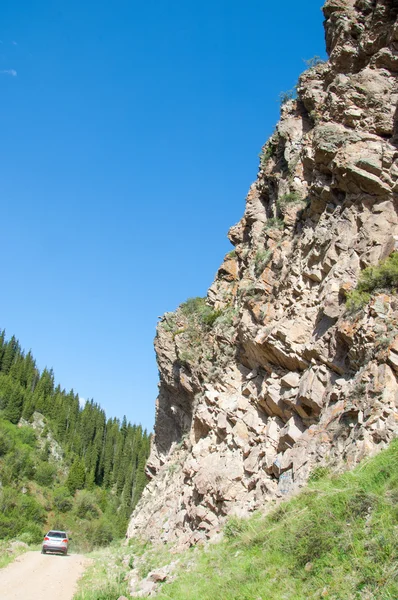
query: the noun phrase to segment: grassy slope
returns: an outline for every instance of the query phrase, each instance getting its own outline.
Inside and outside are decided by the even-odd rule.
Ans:
[[[372,459],[364,462],[354,471],[337,476],[329,475],[319,470],[314,472],[309,486],[298,496],[282,504],[264,518],[258,513],[248,520],[231,519],[225,529],[225,538],[223,542],[201,549],[191,550],[178,557],[180,561],[176,581],[164,584],[156,598],[160,600],[294,600],[325,598],[331,600],[396,600],[398,596],[398,439],[388,449]],[[129,547],[114,546],[98,553],[96,562],[86,575],[74,600],[116,600],[121,593],[127,596],[125,580],[132,566],[139,566],[140,575],[144,578],[149,570],[177,559],[164,547],[147,547],[132,539]]]
[[[398,441],[373,459],[362,464],[354,471],[336,477],[326,476],[311,482],[304,492],[290,501],[282,504],[264,519],[257,515],[247,521],[231,520],[227,526],[225,540],[202,551],[194,567],[179,576],[175,582],[164,585],[157,599],[190,600],[295,600],[326,597],[330,600],[371,599],[391,600],[398,598]]]

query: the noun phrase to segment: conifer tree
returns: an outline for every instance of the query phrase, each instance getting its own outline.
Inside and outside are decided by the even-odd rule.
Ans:
[[[69,471],[67,479],[66,484],[71,494],[75,494],[76,490],[84,488],[85,480],[85,470],[83,461],[79,458],[76,458],[73,463]]]
[[[20,386],[15,385],[12,389],[7,401],[7,403],[4,412],[4,417],[14,424],[18,423],[18,422],[22,415],[23,405],[23,392]]]
[[[15,337],[13,335],[11,339],[8,343],[6,343],[2,359],[1,368],[1,372],[8,374],[14,360],[18,353],[19,349],[19,345]]]

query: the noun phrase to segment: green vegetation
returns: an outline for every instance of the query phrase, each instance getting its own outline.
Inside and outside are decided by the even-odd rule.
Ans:
[[[126,553],[126,548],[122,547],[118,544],[113,543],[109,547],[93,552],[88,556],[93,560],[92,564],[85,572],[83,576],[78,583],[79,591],[74,595],[74,600],[116,600],[121,595],[129,596],[128,589],[128,584],[124,579],[129,570],[128,566],[123,565],[123,557]]]
[[[238,310],[236,308],[232,307],[227,307],[217,319],[216,323],[218,327],[220,327],[224,329],[227,329],[233,325],[235,320],[238,314]]]
[[[281,108],[282,107],[288,102],[297,98],[297,92],[296,87],[295,87],[290,90],[284,91],[279,94],[280,104]]]
[[[326,597],[332,600],[392,600],[398,597],[398,546],[397,542],[398,512],[398,442],[394,441],[388,449],[373,459],[364,462],[355,471],[332,477],[325,469],[317,469],[311,477],[312,481],[304,492],[288,502],[281,504],[265,518],[256,513],[250,520],[230,519],[226,526],[224,541],[196,554],[196,563],[189,569],[181,569],[175,582],[164,585],[158,596],[159,600],[247,600],[271,598],[275,600],[302,600]]]
[[[218,317],[222,314],[222,310],[215,310],[206,303],[206,298],[198,297],[190,298],[180,306],[181,313],[192,323],[194,322],[203,328],[211,328]]]
[[[301,204],[305,203],[305,199],[304,199],[296,192],[291,192],[286,194],[285,194],[280,197],[277,202],[277,206],[280,211],[283,212],[283,211],[287,205],[300,204]]]
[[[356,289],[354,289],[347,293],[346,304],[347,308],[349,312],[354,313],[360,310],[366,306],[371,299],[371,295],[366,292],[362,292]]]
[[[150,438],[140,426],[132,425],[125,420],[106,419],[104,411],[92,401],[80,408],[78,395],[55,386],[53,372],[47,369],[40,373],[30,352],[26,356],[14,337],[6,341],[4,332],[0,332],[0,539],[18,539],[27,543],[38,543],[48,528],[67,529],[70,533],[79,532],[77,538],[84,550],[101,545],[124,535],[128,519],[146,483],[144,470],[149,451]]]
[[[254,268],[255,276],[258,277],[264,270],[267,265],[268,265],[272,258],[273,253],[271,249],[263,250],[258,250],[255,256],[254,264]]]
[[[216,309],[210,306],[205,297],[194,297],[181,304],[175,313],[166,313],[161,322],[161,327],[171,334],[176,343],[176,349],[180,363],[188,368],[205,360],[213,360],[215,350],[214,343],[218,343],[210,334],[217,325],[217,333],[220,335],[220,331],[229,329],[233,322],[237,312],[232,306],[227,306],[222,309]],[[219,354],[218,359],[222,360]]]
[[[274,133],[270,138],[263,148],[259,156],[260,158],[260,168],[264,168],[267,162],[276,155],[277,151],[278,143],[278,134]]]
[[[280,230],[284,229],[284,222],[281,218],[273,217],[268,219],[264,226],[264,231],[266,231],[272,229],[280,229]]]
[[[93,562],[78,583],[78,592],[74,595],[74,600],[116,600],[121,594],[129,598],[128,582],[131,577],[131,569],[136,568],[138,579],[144,579],[151,570],[159,568],[170,563],[174,556],[167,545],[155,545],[136,539],[130,539],[128,546],[122,546],[117,543],[112,543],[108,547],[97,550],[89,555]],[[178,557],[181,561],[181,565],[186,563],[192,552],[188,552],[183,556]]]
[[[179,307],[178,311],[185,321],[186,325],[181,331],[183,341],[185,345],[179,347],[179,359],[182,364],[187,366],[198,361],[206,353],[207,343],[206,345],[207,335],[213,327],[216,321],[222,316],[223,311],[214,309],[206,303],[206,298],[200,297],[190,298]],[[174,332],[173,337],[177,334]]]
[[[26,541],[23,543],[17,542],[12,542],[1,540],[0,543],[0,570],[6,566],[14,560],[18,556],[24,553],[30,549],[26,545]],[[23,542],[24,540],[20,540]]]
[[[309,59],[304,59],[304,63],[305,63],[308,69],[310,69],[318,65],[323,64],[326,62],[317,55],[315,55],[315,56]]]
[[[398,596],[398,439],[375,458],[366,460],[353,471],[333,476],[326,467],[316,467],[311,475],[308,487],[299,495],[287,502],[282,503],[266,516],[256,513],[248,520],[231,517],[224,528],[224,540],[220,543],[174,555],[167,546],[156,546],[133,539],[124,547],[113,545],[92,555],[96,560],[83,577],[74,600],[113,600],[122,594],[128,596],[126,585],[131,569],[136,569],[139,577],[144,579],[150,571],[179,559],[175,580],[162,586],[156,597],[161,600],[300,600],[329,598],[333,600],[395,600]]]
[[[347,309],[352,312],[362,309],[369,301],[373,292],[385,290],[390,291],[398,287],[398,252],[393,252],[389,257],[375,266],[368,267],[361,272],[356,288],[347,293]]]

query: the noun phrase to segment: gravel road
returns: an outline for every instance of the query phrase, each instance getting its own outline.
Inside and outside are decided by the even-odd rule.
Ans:
[[[71,600],[76,590],[76,583],[90,562],[83,556],[75,554],[65,556],[48,554],[43,555],[39,552],[30,551],[20,556],[12,563],[0,571],[0,600]]]

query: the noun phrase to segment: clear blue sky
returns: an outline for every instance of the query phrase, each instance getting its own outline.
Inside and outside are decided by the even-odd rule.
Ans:
[[[324,54],[321,0],[271,2],[267,0],[213,0],[101,1],[19,0],[0,3],[0,136],[1,257],[0,326],[18,337],[26,351],[31,348],[40,368],[53,366],[57,382],[87,398],[94,398],[110,416],[126,417],[152,429],[158,377],[153,345],[157,316],[174,309],[190,296],[204,296],[224,256],[230,249],[226,231],[243,215],[245,195],[257,172],[259,150],[275,126],[279,113],[278,93],[293,87],[308,58]]]

